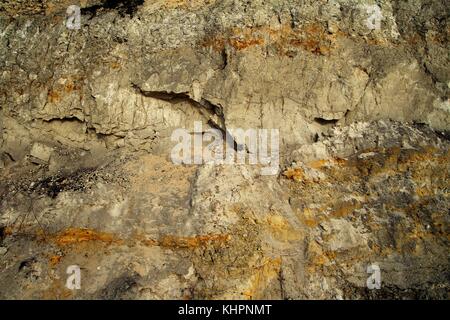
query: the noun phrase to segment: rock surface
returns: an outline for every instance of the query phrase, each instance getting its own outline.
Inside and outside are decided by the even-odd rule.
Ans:
[[[0,299],[38,298],[63,299],[95,298],[114,299],[290,299],[449,298],[449,141],[450,117],[449,6],[446,0],[389,1],[305,0],[238,1],[234,0],[80,1],[82,27],[75,31],[65,26],[67,7],[77,1],[4,1],[0,5],[0,276]],[[280,133],[280,175],[262,176],[259,165],[175,165],[170,159],[172,131],[179,128],[192,128],[194,120],[228,134],[233,128],[278,129]],[[81,266],[81,290],[66,289],[67,266]],[[382,289],[367,289],[368,265],[380,265]],[[380,29],[369,29],[367,6],[377,5],[382,15]]]

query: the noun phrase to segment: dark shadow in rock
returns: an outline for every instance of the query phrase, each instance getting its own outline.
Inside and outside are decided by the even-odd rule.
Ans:
[[[126,15],[133,17],[137,10],[138,10],[138,6],[142,5],[144,2],[144,0],[107,0],[100,4],[89,7],[81,8],[81,14],[86,15],[96,16],[98,11],[105,9],[106,10],[115,10],[123,17]]]
[[[316,117],[318,118],[314,118],[314,121],[319,124],[322,125],[326,126],[327,125],[334,125],[340,120],[338,119],[332,119],[328,120],[326,119],[320,118]]]

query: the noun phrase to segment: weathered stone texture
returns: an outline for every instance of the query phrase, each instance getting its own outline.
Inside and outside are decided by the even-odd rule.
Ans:
[[[450,118],[449,5],[447,0],[388,1],[318,0],[220,0],[147,0],[19,1],[5,0],[0,6],[0,298],[198,299],[203,298],[268,299],[343,298],[448,298],[449,143]],[[226,132],[234,128],[272,128],[281,130],[281,175],[262,177],[258,166],[177,166],[170,162],[171,134],[175,128],[192,128],[194,120]],[[82,290],[74,292],[64,288],[67,265],[83,265]],[[378,262],[382,271],[383,289],[373,291],[366,289],[367,265]],[[81,30],[70,30],[65,25],[67,5],[80,4],[82,16]],[[368,13],[364,5],[379,5],[383,18],[380,31],[367,28]]]

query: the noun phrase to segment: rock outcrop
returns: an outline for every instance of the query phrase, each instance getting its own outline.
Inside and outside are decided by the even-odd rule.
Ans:
[[[0,6],[0,298],[213,299],[298,299],[431,298],[448,299],[449,195],[450,63],[448,53],[450,31],[449,4],[444,0],[391,1],[307,0],[241,1],[237,0],[21,1],[5,0]],[[195,121],[233,137],[233,129],[279,129],[280,142],[280,175],[262,176],[259,165],[176,165],[170,159],[173,131],[182,127],[191,130]],[[73,291],[65,288],[66,268],[73,264],[82,267],[82,289]],[[366,285],[368,265],[380,265],[382,289],[370,290]],[[66,9],[75,3],[81,7],[81,27],[74,30],[66,26]],[[371,7],[380,9],[380,28],[371,27]]]

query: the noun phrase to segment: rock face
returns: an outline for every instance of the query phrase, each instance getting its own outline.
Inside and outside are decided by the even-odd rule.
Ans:
[[[449,6],[446,0],[389,1],[313,0],[238,1],[234,0],[79,1],[82,25],[76,30],[66,27],[66,9],[75,1],[4,1],[0,5],[0,271],[0,298],[211,299],[282,299],[449,298],[449,142],[450,117]],[[192,128],[195,121],[235,138],[233,129],[279,129],[280,142],[280,175],[262,176],[259,165],[176,165],[170,159],[173,131],[180,128]],[[66,288],[67,266],[81,267],[81,290]],[[367,267],[374,264],[380,267],[381,289],[367,288]]]

